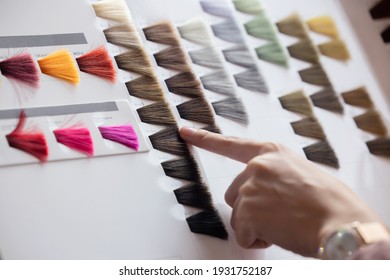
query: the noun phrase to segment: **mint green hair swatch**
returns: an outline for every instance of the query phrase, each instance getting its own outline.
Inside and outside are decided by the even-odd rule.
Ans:
[[[272,22],[270,21],[268,17],[264,12],[260,12],[256,17],[248,22],[244,25],[246,30],[248,34],[256,38],[262,39],[270,41],[275,41],[277,40],[276,29]]]
[[[251,14],[254,15],[260,13],[263,9],[259,0],[233,0],[233,3],[236,9],[237,10],[247,14]]]
[[[288,68],[289,66],[289,60],[288,56],[282,46],[278,41],[274,41],[259,47],[255,49],[258,57],[259,59],[278,65]]]

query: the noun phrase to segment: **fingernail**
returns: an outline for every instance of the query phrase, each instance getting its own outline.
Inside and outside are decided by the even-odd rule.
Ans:
[[[189,127],[182,127],[180,130],[180,135],[184,138],[189,138],[194,135],[197,131],[196,129]]]

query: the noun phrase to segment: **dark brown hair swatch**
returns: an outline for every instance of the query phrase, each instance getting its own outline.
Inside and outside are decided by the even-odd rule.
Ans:
[[[371,8],[370,13],[373,19],[381,19],[390,17],[390,1],[386,0],[382,0],[375,5],[375,6]]]
[[[214,209],[212,201],[211,195],[207,188],[204,184],[196,183],[191,183],[175,190],[174,192],[178,203],[183,205],[197,208],[207,210],[212,210]]]
[[[192,156],[183,157],[183,158],[167,161],[162,163],[162,166],[166,175],[173,178],[181,179],[197,183],[201,183],[202,181],[198,166]]]
[[[137,31],[134,28],[134,27],[128,24],[123,24],[121,25],[113,26],[103,31],[107,41],[108,42],[115,45],[124,47],[129,48],[140,48],[140,42]]]
[[[177,106],[178,111],[182,119],[193,121],[210,125],[214,125],[215,124],[215,120],[211,109],[208,102],[202,97],[198,97],[200,98],[195,98],[181,104]]]
[[[168,103],[164,101],[160,101],[162,102],[157,102],[138,109],[137,111],[140,118],[142,122],[151,124],[160,125],[176,125],[176,121],[172,114]]]
[[[216,114],[220,116],[231,120],[242,124],[247,125],[249,124],[249,119],[246,111],[244,105],[241,100],[235,97],[231,97],[226,99],[212,103],[212,105]]]
[[[383,136],[387,134],[387,129],[384,123],[380,114],[380,113],[375,110],[370,110],[359,116],[354,117],[354,120],[358,128],[364,131]]]
[[[323,141],[316,143],[304,148],[304,152],[308,160],[326,165],[332,167],[337,168],[337,170],[340,166],[339,165],[339,161],[333,149],[327,141]]]
[[[209,126],[202,127],[202,129],[207,131],[219,134],[221,134],[221,132],[219,128],[220,127],[218,127],[215,125],[207,125]]]
[[[180,95],[186,96],[189,97],[196,97],[203,96],[203,92],[200,81],[197,78],[194,73],[190,72],[183,72],[169,78],[165,80],[165,82],[170,92]]]
[[[231,80],[230,79],[230,75],[224,70],[219,70],[206,75],[201,77],[200,78],[204,88],[213,92],[219,93],[224,95],[233,96],[235,95],[235,87]]]
[[[372,101],[366,88],[364,87],[360,87],[350,91],[344,92],[341,95],[345,103],[350,105],[368,109],[373,107],[373,101]]]
[[[183,50],[180,46],[174,46],[165,49],[159,52],[154,54],[155,59],[158,65],[161,67],[171,70],[175,70],[181,72],[190,71],[190,67],[188,63],[186,55]]]
[[[322,90],[310,96],[311,99],[314,105],[315,106],[332,112],[339,113],[343,113],[344,111],[343,105],[341,103],[339,98],[336,93],[332,87],[327,87]]]
[[[368,148],[370,152],[371,153],[375,155],[390,157],[390,139],[388,138],[380,138],[370,141],[366,142]]]
[[[190,154],[187,144],[184,141],[180,136],[178,127],[176,125],[172,125],[150,136],[149,137],[153,147],[158,150],[164,152],[180,156],[186,156]]]
[[[224,226],[218,213],[214,210],[212,211],[203,211],[188,218],[187,217],[187,222],[192,232],[210,235],[224,240],[228,238],[228,234]]]
[[[326,73],[320,63],[309,68],[299,71],[299,74],[302,80],[307,83],[320,86],[331,86],[331,83]]]
[[[154,77],[154,72],[146,53],[143,49],[134,48],[127,51],[114,57],[116,61],[119,68],[120,69],[127,71],[136,73],[147,76]]]
[[[135,96],[136,97],[154,101],[165,101],[163,89],[161,87],[156,77],[142,76],[140,77],[132,80],[125,83],[128,91],[131,96]]]
[[[312,117],[308,117],[298,121],[292,122],[291,125],[295,133],[298,135],[306,137],[313,138],[321,140],[326,140],[326,136],[324,131],[321,125],[316,118]]]
[[[283,108],[289,111],[301,114],[309,117],[313,116],[313,113],[312,106],[308,98],[302,90],[299,90],[292,93],[291,93],[278,98]]]
[[[173,46],[177,46],[181,44],[180,43],[177,33],[176,35],[176,29],[172,24],[170,21],[163,21],[165,22],[158,23],[154,25],[144,28],[143,31],[147,40],[157,43]]]

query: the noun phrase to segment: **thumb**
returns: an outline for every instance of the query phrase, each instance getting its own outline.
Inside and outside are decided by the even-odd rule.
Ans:
[[[187,127],[180,128],[180,135],[187,143],[220,155],[225,156],[243,163],[247,163],[248,162],[255,157],[270,151],[271,147],[265,143],[258,142],[245,139],[238,138],[225,136],[200,129],[195,129]]]

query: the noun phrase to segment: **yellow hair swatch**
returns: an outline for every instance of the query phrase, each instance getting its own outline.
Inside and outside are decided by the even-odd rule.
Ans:
[[[307,23],[311,31],[325,35],[333,38],[337,38],[339,37],[339,33],[337,29],[336,25],[332,17],[328,16],[321,16],[310,19]]]
[[[350,54],[347,48],[347,47],[343,41],[339,39],[334,39],[330,41],[319,45],[320,52],[324,55],[334,59],[344,61],[348,61],[350,58]]]
[[[57,51],[50,54],[42,59],[38,60],[38,63],[42,72],[43,73],[57,78],[62,79],[76,85],[80,82],[79,72],[77,68],[76,64],[69,51],[65,49],[62,49]]]

